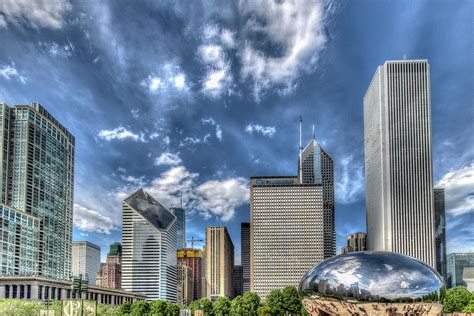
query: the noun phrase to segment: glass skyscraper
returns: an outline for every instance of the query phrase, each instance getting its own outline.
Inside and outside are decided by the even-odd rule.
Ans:
[[[185,210],[181,207],[171,207],[170,210],[176,217],[177,229],[177,249],[186,248],[186,221]]]
[[[434,201],[435,223],[435,235],[436,257],[436,269],[442,276],[445,282],[447,281],[447,264],[446,241],[446,229],[445,206],[445,188],[434,188]]]
[[[68,279],[71,273],[71,252],[72,230],[74,163],[75,141],[73,135],[39,104],[9,106],[0,102],[0,141],[3,146],[0,152],[0,202],[3,207],[1,228],[3,232],[10,231],[14,228],[23,238],[11,239],[8,233],[2,233],[0,239],[2,246],[2,255],[0,259],[1,275],[36,275],[59,279]]]

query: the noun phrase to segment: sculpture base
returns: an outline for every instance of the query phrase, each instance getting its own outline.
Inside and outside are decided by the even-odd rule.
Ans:
[[[388,303],[366,302],[349,302],[336,299],[326,298],[304,298],[303,303],[305,308],[311,316],[339,315],[343,316],[368,315],[372,316],[405,315],[422,315],[437,316],[442,315],[443,305],[438,303],[423,303],[419,302],[415,303]]]

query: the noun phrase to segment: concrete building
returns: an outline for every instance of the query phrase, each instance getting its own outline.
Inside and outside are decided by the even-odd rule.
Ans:
[[[187,266],[192,269],[193,273],[193,300],[199,300],[202,296],[202,278],[203,276],[202,271],[203,267],[202,266],[203,254],[202,250],[198,249],[189,248],[177,249],[177,261],[178,265],[183,265]]]
[[[185,210],[181,207],[173,207],[169,210],[176,216],[177,234],[177,249],[186,248],[186,219]]]
[[[474,291],[474,267],[467,267],[463,269],[463,281],[469,291],[472,292]]]
[[[235,265],[234,268],[233,273],[233,277],[234,297],[238,296],[243,294],[243,267],[240,265]]]
[[[9,231],[0,237],[3,248],[0,260],[0,275],[34,275],[66,280],[71,275],[71,258],[74,162],[75,140],[70,132],[39,104],[9,106],[0,102],[0,143],[4,145],[0,151],[0,206],[3,210],[2,215],[2,231]],[[19,230],[21,238],[13,239],[7,236],[14,230]],[[7,221],[5,214],[9,216]]]
[[[359,233],[354,233],[347,236],[347,242],[346,246],[342,248],[341,253],[345,253],[361,251],[365,251],[366,249],[366,241],[367,235],[366,233],[358,232]]]
[[[434,215],[435,213],[434,222],[435,233],[436,261],[436,269],[443,278],[446,283],[447,279],[446,280],[447,273],[447,264],[446,241],[446,229],[445,206],[445,192],[444,188],[434,188]]]
[[[233,279],[234,257],[234,246],[226,227],[214,227],[208,226],[206,229],[206,283],[207,297],[213,301],[220,296],[225,296],[229,298],[233,298]]]
[[[14,299],[33,300],[42,302],[54,300],[71,299],[79,299],[78,293],[71,291],[72,282],[69,281],[31,276],[4,276],[0,278],[0,299],[7,298]],[[93,285],[89,285],[87,292],[82,293],[82,299],[95,300],[99,304],[116,305],[120,305],[127,301],[132,303],[138,300],[143,300],[147,297],[141,293],[137,293],[121,290],[104,288]]]
[[[470,252],[471,253],[452,253],[447,255],[447,287],[452,288],[458,286],[467,286],[466,282],[463,280],[464,270],[467,268],[474,268],[474,253]]]
[[[188,306],[193,301],[194,293],[194,281],[193,270],[189,267],[185,265],[177,264],[177,304],[183,306]]]
[[[367,230],[367,250],[380,250],[396,252],[408,255],[423,261],[436,268],[435,245],[432,160],[431,113],[429,63],[425,60],[403,60],[401,61],[387,61],[377,69],[364,98],[364,121]]]
[[[72,241],[72,275],[77,277],[82,275],[83,279],[88,281],[90,285],[96,283],[96,275],[100,269],[100,261],[101,251],[99,246],[87,241]]]
[[[243,222],[241,225],[241,255],[242,277],[242,294],[250,291],[250,223]]]
[[[145,294],[148,301],[155,300],[165,300],[175,303],[177,298],[176,254],[177,248],[176,217],[161,204],[141,188],[123,201],[122,256],[122,288],[126,290]]]
[[[121,289],[121,273],[122,251],[122,247],[120,243],[113,243],[110,247],[105,263],[101,263],[100,269],[97,274],[96,281],[96,285],[107,288],[116,289]]]
[[[256,292],[263,300],[273,290],[282,289],[287,286],[297,286],[305,272],[318,263],[324,260],[324,227],[323,188],[320,184],[300,184],[297,177],[250,177],[250,221],[251,232],[250,245],[251,271],[250,275],[251,283],[251,291]]]

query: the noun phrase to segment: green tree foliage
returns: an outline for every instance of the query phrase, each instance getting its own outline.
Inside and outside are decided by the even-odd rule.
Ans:
[[[272,316],[277,314],[272,313],[272,310],[270,306],[266,304],[265,304],[258,307],[258,316]]]
[[[267,297],[266,301],[271,310],[272,315],[283,315],[285,312],[285,306],[283,296],[281,291],[279,290],[272,290]]]
[[[149,303],[143,300],[139,301],[137,301],[133,303],[131,307],[131,311],[130,315],[133,316],[139,316],[146,315],[150,310],[150,308]]]
[[[213,305],[211,301],[206,297],[202,298],[198,301],[198,309],[202,309],[204,312],[205,316],[213,316]]]
[[[230,307],[230,311],[232,315],[243,315],[243,297],[239,295],[232,300]]]
[[[0,299],[0,315],[11,316],[21,315],[20,316],[34,315],[41,309],[46,309],[46,307],[36,302],[28,301],[24,301],[13,299]]]
[[[229,315],[230,310],[230,306],[231,304],[228,298],[224,296],[221,296],[220,298],[219,296],[213,304],[213,309],[214,315],[219,316],[224,316]]]
[[[470,296],[470,300],[468,304],[466,305],[462,311],[464,313],[474,313],[474,292],[472,292]]]
[[[258,295],[256,293],[252,292],[248,292],[244,294],[243,299],[243,312],[245,315],[254,316],[258,315],[258,308],[260,304],[260,299]]]
[[[131,312],[131,306],[132,304],[130,302],[126,301],[120,306],[120,311],[122,315],[129,315]]]
[[[155,316],[165,316],[167,312],[168,302],[161,300],[155,300],[150,303],[150,313]]]
[[[282,292],[284,307],[287,312],[293,315],[299,314],[302,306],[300,298],[297,291],[295,287],[290,286],[283,289]]]
[[[464,308],[468,305],[471,298],[471,294],[465,287],[460,286],[447,290],[444,302],[443,300],[444,306],[444,312],[447,313],[462,312]]]
[[[176,304],[168,303],[166,309],[166,315],[169,316],[179,316],[180,310],[179,306]]]

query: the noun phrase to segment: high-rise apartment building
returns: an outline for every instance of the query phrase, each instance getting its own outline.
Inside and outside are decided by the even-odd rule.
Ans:
[[[241,265],[236,265],[234,266],[233,275],[233,286],[234,290],[233,291],[234,297],[243,294],[243,270]]]
[[[185,248],[186,246],[186,219],[185,212],[184,208],[180,207],[173,207],[169,210],[176,216],[177,234],[177,249]]]
[[[194,281],[193,270],[189,267],[185,265],[179,264],[177,266],[177,304],[183,306],[188,306],[193,301],[194,293]]]
[[[434,222],[435,236],[436,258],[436,269],[443,278],[446,283],[447,280],[446,278],[447,274],[447,264],[446,241],[446,229],[445,206],[445,192],[444,188],[434,188]]]
[[[231,239],[226,227],[212,227],[208,226],[206,229],[206,283],[207,297],[212,301],[220,296],[233,297],[233,279],[234,257],[234,247]]]
[[[160,203],[141,188],[123,201],[122,256],[122,289],[146,294],[148,300],[166,300],[175,303],[177,298],[176,254],[177,248],[176,217]]]
[[[4,232],[0,237],[2,252],[0,259],[0,275],[39,275],[45,277],[59,279],[68,279],[71,273],[71,257],[74,163],[74,152],[75,140],[71,133],[64,127],[38,103],[10,107],[4,103],[0,103],[0,143],[3,144],[0,153],[0,188],[1,228]],[[14,238],[13,230],[18,234],[18,238]]]
[[[251,261],[251,291],[255,291],[263,300],[273,290],[281,289],[287,286],[297,286],[305,272],[318,263],[324,260],[324,227],[323,188],[320,184],[303,184],[298,182],[298,177],[251,177],[250,184],[251,251],[250,255]]]
[[[366,192],[367,246],[368,250],[382,250],[396,252],[411,256],[423,261],[434,267],[436,266],[435,247],[431,131],[431,111],[429,65],[426,60],[403,60],[401,61],[387,61],[377,69],[364,98],[365,166]]]
[[[83,279],[89,281],[89,284],[95,285],[96,281],[96,275],[99,271],[100,267],[100,261],[101,251],[99,246],[87,241],[72,241],[72,275],[77,277],[81,275]]]
[[[194,286],[193,295],[193,300],[199,300],[202,296],[202,269],[203,254],[202,250],[198,249],[189,248],[177,249],[177,259],[178,265],[183,265],[187,266],[192,269],[193,273],[193,288]]]
[[[354,252],[361,251],[365,251],[366,249],[366,241],[367,235],[366,233],[358,232],[359,233],[354,233],[347,236],[347,242],[346,246],[342,248],[341,252],[344,253]]]
[[[458,286],[467,286],[466,282],[463,280],[464,270],[467,268],[474,268],[474,253],[452,253],[447,255],[447,286],[451,288]]]
[[[96,281],[96,285],[106,288],[117,289],[121,289],[121,269],[122,247],[120,243],[113,243],[110,247],[105,263],[101,263],[100,269],[97,274]]]
[[[241,225],[241,255],[242,277],[242,294],[250,291],[250,223],[243,222]]]

